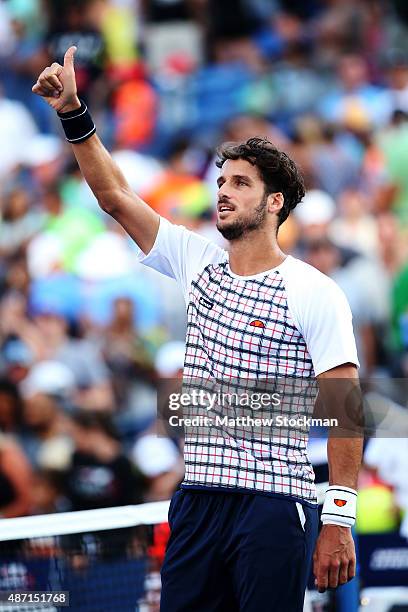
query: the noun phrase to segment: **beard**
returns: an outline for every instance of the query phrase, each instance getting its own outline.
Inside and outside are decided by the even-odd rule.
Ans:
[[[266,218],[267,204],[267,195],[265,194],[261,202],[255,209],[250,217],[232,222],[228,225],[221,225],[218,221],[216,225],[217,229],[226,240],[231,241],[238,240],[244,237],[249,233],[259,229],[263,224]]]

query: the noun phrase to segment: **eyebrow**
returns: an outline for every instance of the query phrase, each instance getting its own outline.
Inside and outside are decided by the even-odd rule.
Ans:
[[[232,175],[231,179],[232,178],[234,179],[243,180],[248,182],[252,182],[252,180],[249,176],[236,174],[237,175]],[[219,188],[225,181],[225,177],[221,176],[217,179],[217,184]]]

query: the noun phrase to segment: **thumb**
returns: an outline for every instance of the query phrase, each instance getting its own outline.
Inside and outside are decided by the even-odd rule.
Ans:
[[[77,50],[77,46],[73,46],[69,47],[64,56],[64,68],[72,68],[73,70],[74,62],[74,55]]]

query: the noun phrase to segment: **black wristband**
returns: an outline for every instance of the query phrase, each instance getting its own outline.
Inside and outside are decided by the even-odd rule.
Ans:
[[[76,144],[83,142],[95,133],[96,129],[94,123],[85,103],[81,99],[81,106],[77,109],[65,113],[59,112],[57,114],[61,121],[67,141],[71,143]]]

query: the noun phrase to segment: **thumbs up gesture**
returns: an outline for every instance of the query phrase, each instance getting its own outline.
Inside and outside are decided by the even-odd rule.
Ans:
[[[59,112],[67,112],[80,107],[80,102],[77,96],[77,91],[74,67],[74,55],[77,49],[75,46],[70,46],[65,54],[63,66],[55,62],[50,66],[45,68],[40,74],[36,83],[32,88],[33,92],[44,98],[47,103],[55,110]]]

